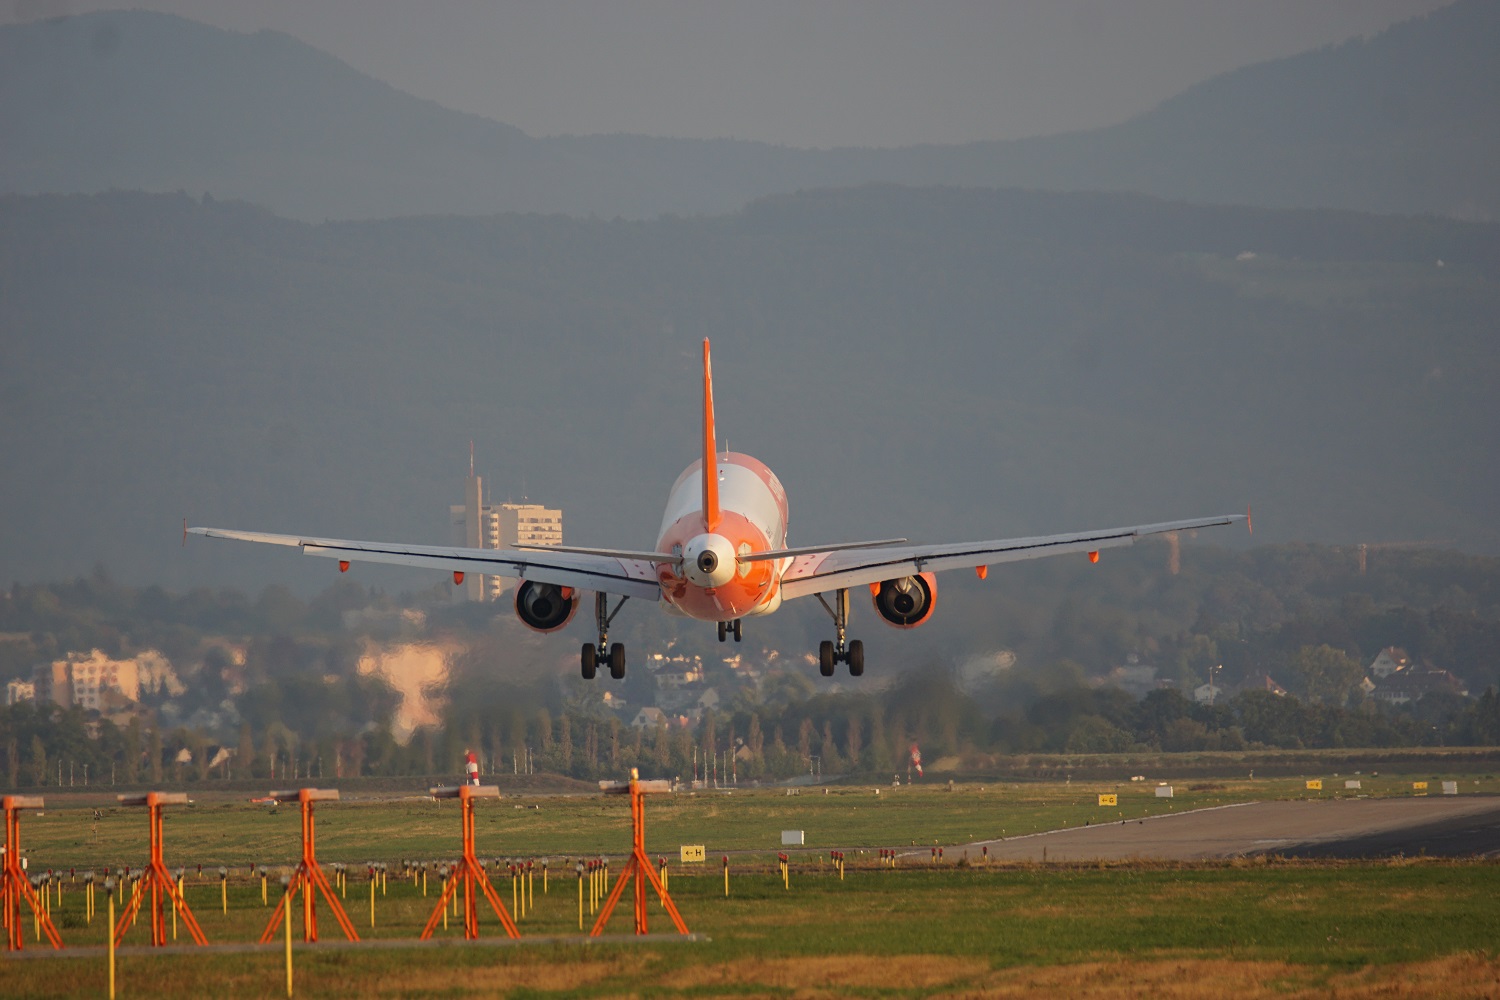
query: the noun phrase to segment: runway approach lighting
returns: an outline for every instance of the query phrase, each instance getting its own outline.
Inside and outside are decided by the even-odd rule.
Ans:
[[[315,828],[313,804],[319,801],[337,801],[340,797],[337,789],[304,788],[299,790],[273,791],[269,797],[277,802],[299,802],[301,812],[302,842],[302,858],[259,940],[263,944],[271,942],[281,921],[290,919],[289,910],[293,896],[302,892],[303,941],[315,943],[318,939],[316,904],[316,893],[321,891],[347,940],[355,942],[360,940],[351,921],[334,892],[315,855]]]
[[[33,912],[34,920],[45,933],[54,949],[61,949],[63,944],[43,904],[38,897],[20,864],[20,812],[27,809],[39,810],[44,807],[44,799],[40,796],[6,795],[3,799],[6,832],[4,866],[0,874],[0,905],[4,912],[4,923],[9,951],[18,951],[23,948],[24,938],[21,916],[21,900],[25,900]]]
[[[655,890],[678,933],[685,935],[689,932],[666,888],[658,876],[645,849],[644,836],[645,827],[644,798],[647,793],[671,793],[671,782],[661,780],[641,782],[636,769],[632,769],[629,784],[600,781],[601,790],[607,794],[629,794],[632,820],[632,854],[604,904],[589,936],[600,936],[628,883],[634,882],[634,932],[638,935],[647,934],[647,880]]]
[[[428,791],[436,799],[455,798],[459,800],[462,826],[462,856],[444,882],[441,895],[420,936],[423,941],[430,938],[439,920],[444,919],[449,899],[462,884],[463,898],[462,906],[465,939],[478,939],[478,913],[476,887],[484,894],[509,937],[519,939],[520,933],[511,915],[493,887],[475,853],[475,827],[473,799],[478,798],[500,798],[497,786],[464,785],[457,787],[434,787]]]
[[[118,946],[133,923],[146,895],[145,889],[149,886],[152,946],[167,945],[166,921],[163,912],[163,896],[172,902],[174,917],[179,912],[195,944],[206,946],[208,942],[184,897],[179,882],[167,868],[163,859],[162,808],[166,805],[185,805],[189,802],[187,793],[150,792],[143,795],[117,795],[117,801],[124,806],[144,806],[148,809],[150,860],[140,877],[147,885],[137,885],[112,932],[112,940]]]

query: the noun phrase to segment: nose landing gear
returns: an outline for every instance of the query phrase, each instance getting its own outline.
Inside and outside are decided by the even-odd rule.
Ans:
[[[834,620],[837,636],[837,642],[824,640],[819,647],[819,668],[821,676],[830,677],[834,675],[836,664],[842,662],[848,664],[850,676],[862,676],[864,668],[863,643],[859,640],[846,641],[846,629],[849,612],[848,589],[840,589],[836,593],[834,606],[830,606],[821,593],[815,596]]]
[[[735,619],[731,621],[721,621],[717,623],[718,642],[725,642],[727,637],[732,634],[736,643],[740,642],[742,638],[742,626],[741,619]]]
[[[581,648],[581,673],[584,680],[593,680],[601,663],[607,666],[611,677],[617,680],[624,678],[626,667],[624,646],[620,643],[608,644],[608,631],[610,624],[628,598],[622,597],[611,613],[608,608],[608,595],[599,592],[596,596],[596,621],[598,633],[598,644],[586,643]]]

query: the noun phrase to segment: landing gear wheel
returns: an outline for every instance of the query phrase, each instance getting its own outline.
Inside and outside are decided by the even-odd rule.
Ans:
[[[835,660],[834,645],[831,641],[825,640],[820,643],[819,650],[819,662],[820,674],[825,677],[833,677],[835,666]]]
[[[852,640],[849,644],[845,657],[849,670],[850,675],[856,677],[862,676],[864,667],[863,643],[859,640]]]
[[[609,652],[609,669],[612,678],[617,680],[624,679],[626,669],[624,644],[616,643],[611,645]]]
[[[740,619],[735,619],[733,622],[731,627],[733,636],[736,643],[740,642],[742,639],[742,624]]]
[[[717,631],[718,641],[721,643],[725,642],[728,632],[729,627],[727,622],[721,621],[717,623]]]
[[[586,643],[582,645],[581,656],[581,671],[583,679],[592,680],[596,677],[597,663],[596,647],[591,643]]]

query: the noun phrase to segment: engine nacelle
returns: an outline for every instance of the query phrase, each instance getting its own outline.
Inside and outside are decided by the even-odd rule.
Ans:
[[[914,628],[924,623],[931,615],[935,605],[937,585],[935,575],[931,573],[923,573],[916,575],[872,584],[870,588],[875,609],[884,621],[893,626],[901,628]]]
[[[579,605],[579,593],[572,588],[523,580],[518,585],[515,596],[515,610],[522,623],[536,631],[550,633],[565,627],[572,619]]]

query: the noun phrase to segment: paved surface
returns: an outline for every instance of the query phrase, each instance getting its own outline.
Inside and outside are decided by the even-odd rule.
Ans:
[[[963,857],[978,858],[986,845],[990,859],[1072,861],[1139,859],[1190,860],[1265,854],[1305,857],[1367,857],[1426,854],[1441,856],[1500,856],[1500,797],[1429,797],[1259,802],[1210,808],[1131,821],[1068,829],[948,848],[946,858],[950,863]]]

